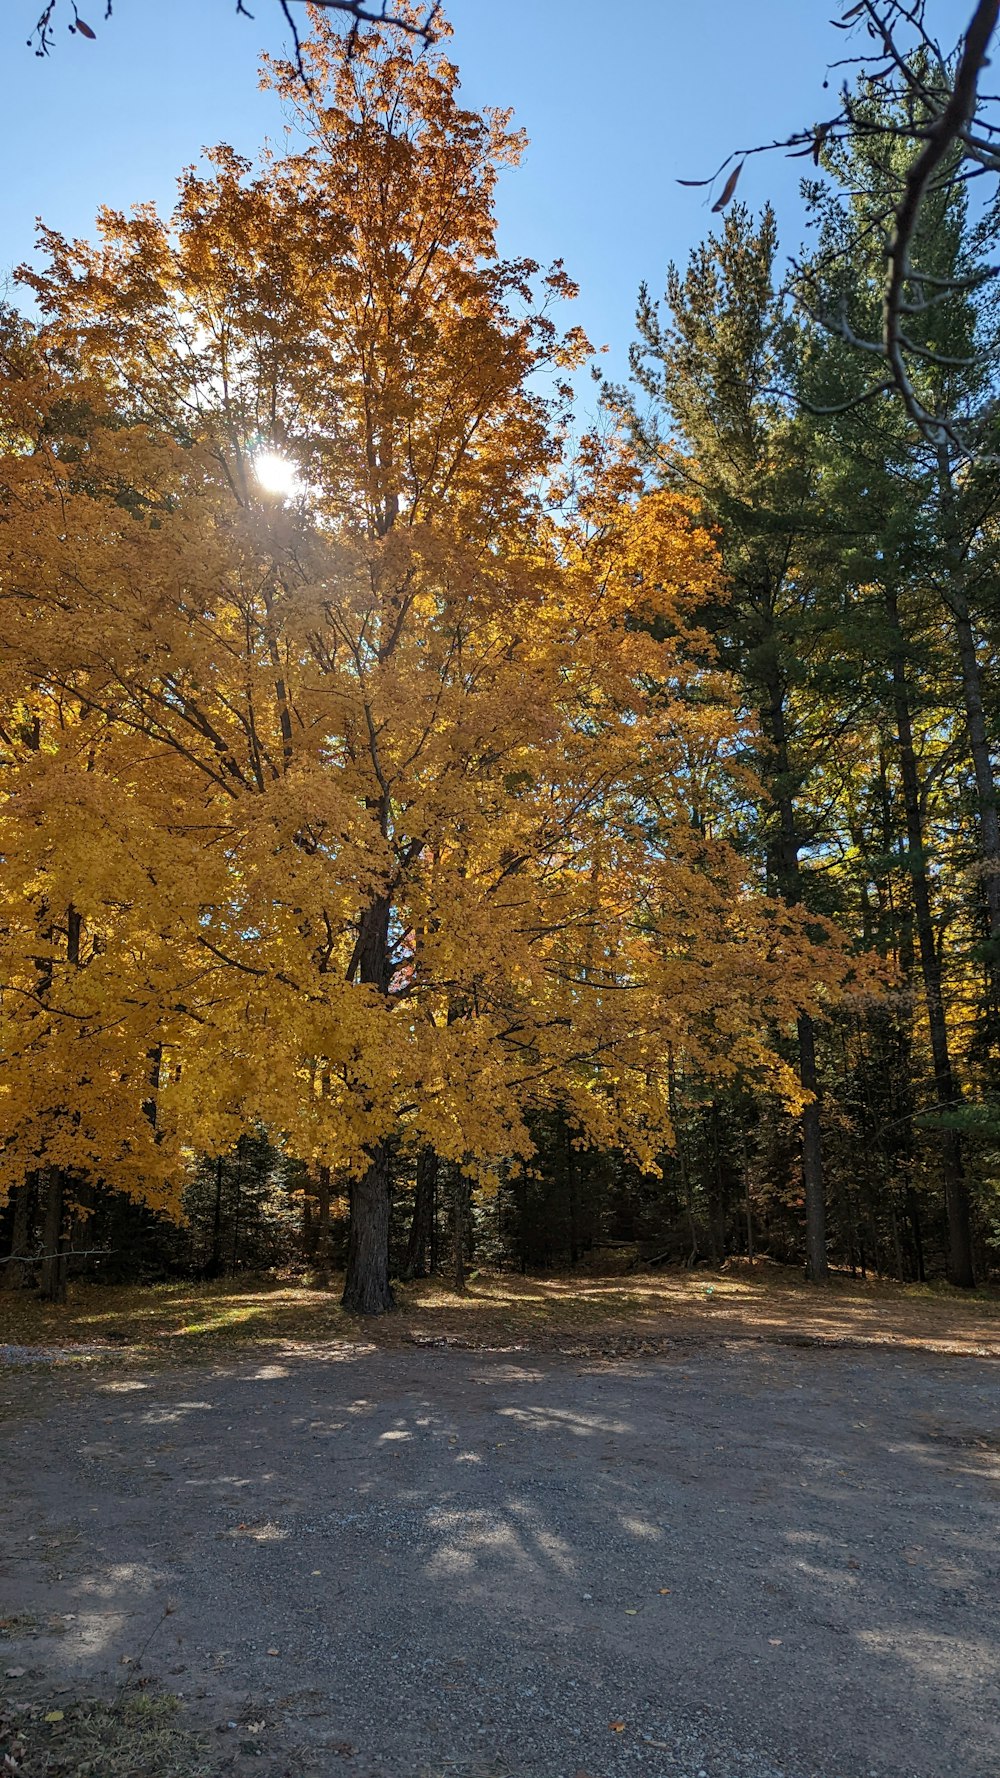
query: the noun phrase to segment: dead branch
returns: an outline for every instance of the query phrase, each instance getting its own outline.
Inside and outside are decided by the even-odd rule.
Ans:
[[[924,0],[856,0],[832,23],[847,33],[865,32],[872,47],[831,65],[858,71],[859,85],[853,92],[844,81],[839,112],[815,126],[799,130],[782,140],[735,150],[708,180],[681,180],[682,185],[711,185],[726,168],[753,155],[781,150],[792,158],[810,156],[815,164],[837,146],[881,139],[910,146],[914,155],[900,181],[899,197],[869,222],[865,232],[881,238],[885,266],[880,337],[864,338],[852,328],[842,305],[834,314],[815,308],[800,276],[802,268],[793,266],[793,293],[810,317],[854,348],[878,356],[888,367],[889,381],[876,380],[862,395],[827,411],[841,412],[894,389],[921,433],[935,446],[946,445],[962,459],[978,454],[978,445],[954,413],[932,411],[917,392],[912,363],[951,369],[973,369],[978,360],[953,358],[910,338],[905,321],[1000,276],[1000,266],[984,266],[968,276],[942,277],[921,270],[912,256],[926,201],[985,173],[1000,177],[1000,123],[986,115],[986,107],[998,102],[996,95],[980,93],[980,84],[1000,17],[1000,0],[977,0],[968,24],[954,49],[946,55],[927,27]],[[868,115],[860,100],[876,89],[898,105],[898,121]],[[734,192],[731,177],[716,207],[723,208]]]
[[[440,0],[429,0],[424,13],[412,13],[402,0],[380,0],[377,5],[361,0],[309,0],[320,10],[341,15],[351,21],[348,36],[348,51],[352,51],[360,29],[365,25],[394,27],[427,43],[433,42],[440,15]],[[53,52],[57,19],[71,13],[66,22],[70,33],[92,41],[97,34],[93,27],[80,13],[75,0],[46,0],[28,40],[28,48],[33,47],[36,56],[45,57]],[[307,0],[276,0],[292,34],[293,53],[299,73],[305,79],[301,41],[293,7],[305,4]],[[243,0],[235,0],[235,13],[248,18],[255,17]],[[113,16],[113,0],[105,0],[102,18],[106,21]],[[163,0],[162,11],[168,12],[169,0]]]
[[[70,1247],[48,1252],[42,1251],[16,1252],[0,1259],[0,1266],[15,1263],[35,1265],[50,1259],[66,1259],[80,1257],[109,1256],[117,1250],[108,1248],[96,1249],[78,1249]]]

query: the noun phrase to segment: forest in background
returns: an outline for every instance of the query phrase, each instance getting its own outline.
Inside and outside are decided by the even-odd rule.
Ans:
[[[442,52],[388,27],[345,42],[326,26],[304,48],[311,85],[291,65],[270,70],[302,129],[300,146],[251,167],[224,148],[181,181],[175,216],[103,214],[94,246],[43,233],[47,269],[23,273],[41,319],[3,312],[0,485],[1,1287],[62,1295],[68,1276],[125,1279],[307,1265],[320,1284],[344,1266],[347,1307],[389,1308],[392,1276],[577,1265],[622,1242],[647,1261],[720,1264],[732,1252],[911,1279],[987,1280],[998,1267],[1000,858],[993,770],[998,728],[994,287],[978,275],[996,230],[959,182],[943,181],[920,212],[920,250],[950,298],[908,316],[923,401],[976,417],[977,453],[920,431],[890,388],[868,399],[865,354],[810,316],[838,308],[870,335],[882,297],[878,218],[906,170],[883,88],[863,87],[853,139],[817,144],[804,305],[790,305],[775,218],[733,204],[659,300],[640,292],[631,384],[602,390],[598,418],[584,424],[571,380],[591,348],[554,318],[573,287],[564,269],[496,259],[492,187],[521,146],[507,115],[464,112]]]

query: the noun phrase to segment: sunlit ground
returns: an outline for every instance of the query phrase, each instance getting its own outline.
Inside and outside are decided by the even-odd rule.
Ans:
[[[310,1289],[305,1282],[245,1277],[230,1281],[127,1287],[72,1285],[68,1304],[61,1308],[40,1303],[33,1296],[0,1295],[0,1343],[108,1345],[144,1357],[208,1356],[231,1346],[278,1341],[367,1341],[389,1345],[442,1340],[479,1347],[519,1347],[618,1354],[657,1348],[674,1340],[737,1338],[844,1340],[1000,1355],[1000,1293],[994,1290],[964,1294],[942,1285],[904,1286],[835,1277],[826,1289],[808,1287],[797,1269],[732,1261],[726,1271],[537,1278],[480,1273],[461,1297],[439,1279],[397,1287],[398,1313],[374,1320],[360,1320],[339,1308],[339,1279],[326,1291]]]

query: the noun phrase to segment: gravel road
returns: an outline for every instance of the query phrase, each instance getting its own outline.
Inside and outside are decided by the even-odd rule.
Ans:
[[[238,1772],[352,1778],[660,1778],[996,1778],[1000,1763],[997,1683],[1000,1465],[1000,1368],[986,1361],[876,1352],[741,1347],[686,1351],[673,1361],[603,1367],[551,1356],[330,1348],[279,1351],[225,1368],[152,1373],[79,1367],[0,1371],[2,1423],[0,1616],[9,1618],[0,1667],[24,1667],[13,1690],[62,1684],[106,1689],[122,1680],[152,1634],[142,1663],[222,1737]]]

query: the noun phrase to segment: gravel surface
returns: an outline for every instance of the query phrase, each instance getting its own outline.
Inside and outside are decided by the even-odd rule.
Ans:
[[[98,1356],[106,1353],[106,1348],[96,1344],[84,1345],[78,1344],[68,1347],[38,1346],[0,1343],[0,1367],[18,1368],[33,1364],[47,1364],[61,1362],[78,1362],[82,1357]]]
[[[676,1361],[613,1366],[446,1351],[284,1351],[222,1369],[124,1373],[104,1367],[0,1372],[3,1421],[0,1669],[25,1669],[4,1684],[23,1697],[58,1684],[106,1690],[129,1676],[148,1638],[142,1669],[185,1697],[194,1721],[213,1725],[239,1772],[351,1778],[640,1778],[995,1778],[1000,1766],[997,1690],[1000,1462],[1000,1372],[993,1363],[920,1355],[734,1347],[683,1353]]]

